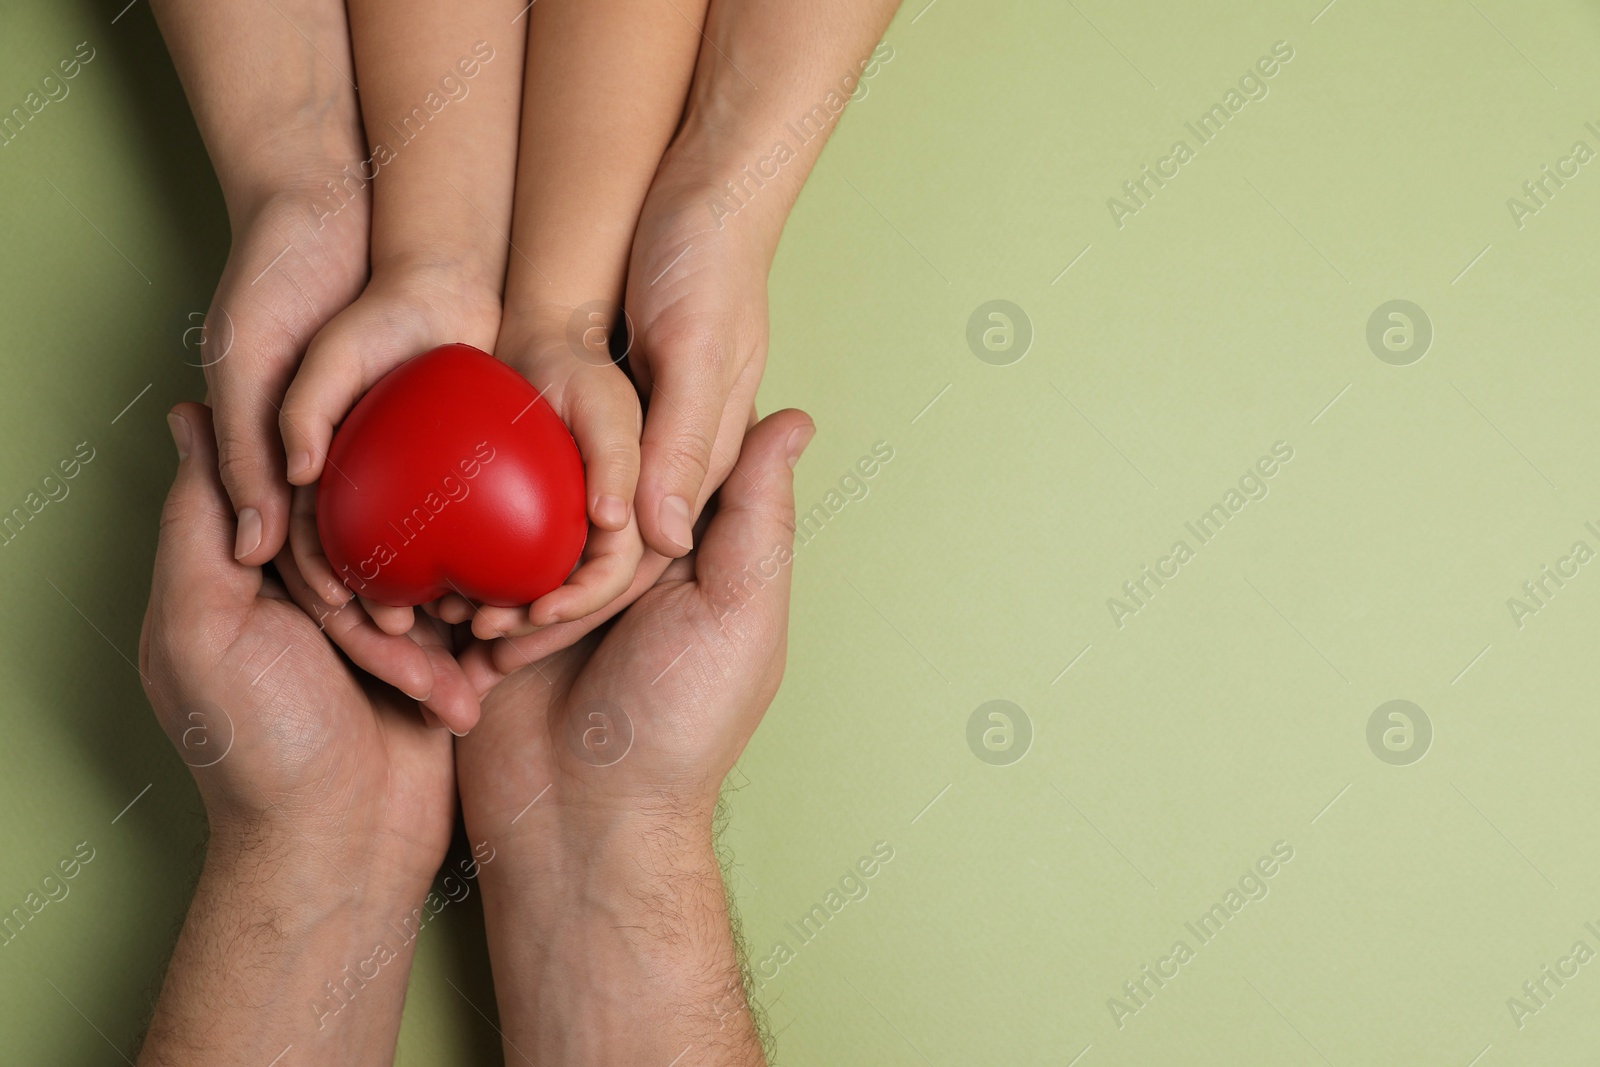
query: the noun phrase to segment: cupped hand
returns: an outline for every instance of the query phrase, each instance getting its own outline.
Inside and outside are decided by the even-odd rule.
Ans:
[[[476,702],[453,657],[430,656],[431,676],[417,676],[413,670],[418,658],[405,645],[418,617],[413,609],[378,604],[356,598],[336,576],[323,550],[316,524],[314,481],[346,476],[325,459],[336,428],[359,398],[389,371],[442,344],[461,343],[488,350],[500,326],[500,294],[487,285],[473,285],[448,264],[427,268],[377,272],[363,293],[316,335],[284,401],[280,428],[288,457],[288,479],[295,484],[289,536],[296,567],[320,601],[319,615],[334,611],[344,616],[341,626],[328,632],[354,658],[354,643],[367,651],[362,665],[382,679],[423,700],[425,706],[453,729],[462,732],[476,719]]]
[[[635,506],[646,543],[661,555],[682,556],[692,545],[691,529],[705,503],[733,469],[765,365],[768,340],[767,273],[772,251],[764,230],[727,223],[710,206],[722,198],[680,151],[669,150],[645,203],[634,240],[625,301],[636,334],[628,359],[646,405]]]
[[[526,377],[568,426],[583,460],[589,532],[579,565],[560,587],[522,608],[483,607],[458,596],[445,598],[437,614],[451,622],[472,620],[474,634],[484,640],[503,635],[523,639],[522,654],[535,659],[561,646],[552,630],[560,629],[569,644],[632,601],[623,599],[643,571],[647,584],[658,577],[666,562],[649,560],[632,507],[642,418],[637,394],[627,376],[611,360],[604,342],[611,323],[571,330],[561,310],[508,301],[505,319],[495,354]]]
[[[442,860],[450,837],[454,807],[451,737],[424,724],[413,701],[348,666],[310,613],[315,601],[286,551],[278,557],[282,582],[233,557],[235,519],[218,470],[218,449],[210,410],[191,403],[178,405],[169,416],[181,460],[163,514],[151,595],[140,640],[140,670],[157,717],[194,774],[207,809],[213,839],[246,843],[270,834],[311,845],[332,864],[323,874],[337,880],[341,869],[373,870],[426,883]],[[436,633],[417,656],[448,655]]]
[[[336,199],[327,191],[339,176],[337,162],[309,162],[302,178],[237,211],[230,255],[202,329],[192,330],[184,337],[191,361],[203,367],[215,420],[222,480],[239,521],[233,554],[247,565],[260,566],[273,558],[286,541],[291,503],[279,427],[285,394],[312,337],[357,295],[366,277],[369,204],[364,193],[346,192],[347,200]],[[358,155],[359,140],[352,140],[351,159]]]
[[[553,655],[505,674],[486,645],[475,645],[462,655],[469,676],[483,694],[483,721],[456,745],[458,780],[464,815],[473,834],[498,841],[521,832],[540,849],[570,844],[581,851],[584,835],[612,823],[661,814],[692,825],[708,825],[720,785],[755,729],[781,679],[785,655],[793,528],[792,467],[815,430],[804,413],[788,409],[764,419],[744,438],[737,475],[726,483],[696,552],[674,563],[603,635],[596,633]]]

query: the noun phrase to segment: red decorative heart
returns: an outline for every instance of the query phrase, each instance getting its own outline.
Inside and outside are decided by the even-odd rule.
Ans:
[[[525,379],[501,362],[470,346],[454,344],[433,349],[387,374],[356,405],[333,438],[317,494],[317,525],[329,563],[351,591],[378,603],[411,607],[456,591],[475,605],[514,606],[526,604],[562,585],[580,557],[588,529],[581,455],[561,419]]]

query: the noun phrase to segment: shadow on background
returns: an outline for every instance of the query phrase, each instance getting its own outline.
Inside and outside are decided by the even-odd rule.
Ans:
[[[82,441],[95,451],[65,498],[46,507],[0,553],[0,653],[13,714],[1,794],[14,829],[0,832],[2,912],[16,905],[82,840],[96,851],[63,900],[51,904],[0,950],[0,997],[31,1023],[0,1035],[3,1062],[107,1063],[107,1043],[129,1058],[136,1048],[203,858],[206,820],[192,779],[150,712],[135,666],[161,507],[176,463],[163,413],[177,401],[203,399],[205,382],[182,338],[206,308],[226,258],[229,236],[222,196],[150,9],[144,2],[72,0],[2,15],[0,98],[8,110],[82,40],[96,51],[65,98],[48,106],[0,156],[0,180],[11,194],[0,240],[8,253],[0,271],[8,345],[0,354],[10,386],[0,398],[0,499],[7,514]],[[475,891],[425,935],[401,1043],[439,1050],[429,1061],[500,1063],[493,997]]]

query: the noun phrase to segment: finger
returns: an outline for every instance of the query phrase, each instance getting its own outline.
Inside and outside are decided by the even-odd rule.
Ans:
[[[495,661],[491,644],[479,641],[471,643],[458,658],[465,676],[477,694],[485,694],[505,677],[507,672],[501,670]]]
[[[528,619],[527,611],[521,609],[485,606],[479,608],[473,617],[472,624],[473,635],[481,640],[489,640],[509,634],[521,635],[532,631],[534,627]]]
[[[369,387],[370,350],[372,330],[359,302],[327,324],[311,342],[300,368],[286,393],[279,419],[287,481],[299,485],[310,484],[321,476],[335,427]]]
[[[714,351],[685,353],[691,358],[653,364],[653,380],[641,444],[641,468],[636,499],[641,529],[648,544],[660,554],[682,556],[693,547],[692,527],[703,485],[713,461],[713,451],[729,396],[729,383],[724,380],[721,356]]]
[[[429,645],[424,648],[434,673],[433,692],[423,706],[437,716],[440,722],[455,735],[463,736],[478,724],[481,712],[477,692],[460,665],[449,650],[439,645]]]
[[[716,512],[706,530],[695,563],[696,583],[722,619],[734,612],[781,628],[787,615],[794,528],[793,467],[816,430],[806,414],[790,408],[767,417],[746,436],[734,474],[722,485]]]
[[[490,646],[494,663],[503,672],[510,673],[571,646],[613,618],[659,583],[669,565],[678,562],[649,551],[640,564],[627,591],[595,612],[581,618],[547,627],[533,628],[530,632],[493,641]],[[692,572],[685,577],[693,578]]]
[[[368,615],[383,632],[396,636],[404,635],[410,632],[416,620],[413,608],[381,604],[364,598],[359,598],[362,605]]]
[[[439,619],[453,625],[466,622],[474,616],[474,607],[467,599],[457,594],[448,594],[433,605]]]
[[[480,711],[477,692],[449,647],[450,633],[449,626],[426,617],[407,638],[424,651],[433,674],[431,695],[421,704],[424,717],[432,716],[438,723],[458,736],[463,736],[478,722]]]
[[[635,524],[630,522],[625,529],[616,532],[600,531],[592,534],[585,547],[583,562],[562,586],[532,604],[527,619],[538,627],[581,618],[601,608],[624,592],[632,581],[644,552],[644,546]]]
[[[610,366],[602,368],[585,368],[562,389],[563,415],[583,457],[590,521],[601,530],[618,531],[628,525],[639,473],[641,414],[637,393],[620,370]]]
[[[182,403],[169,412],[169,424],[180,458],[176,476],[164,506],[154,572],[152,603],[161,608],[169,605],[186,619],[201,617],[209,611],[245,608],[261,587],[261,571],[235,559],[236,519],[230,500],[219,473],[217,444],[210,411],[201,404]]]
[[[321,542],[316,517],[316,486],[297,486],[293,489],[289,531],[289,543],[300,572],[307,584],[329,606],[338,607],[348,602],[353,594],[338,578],[327,558]]]
[[[259,567],[271,559],[282,545],[287,531],[289,496],[271,401],[258,385],[247,380],[230,378],[226,385],[220,383],[213,398],[218,470],[237,521],[233,555],[241,562]]]
[[[406,636],[393,636],[380,631],[366,615],[358,601],[351,600],[339,607],[330,609],[316,594],[301,573],[291,550],[285,549],[277,557],[276,568],[291,598],[314,619],[331,640],[359,667],[416,700],[425,700],[431,696],[434,685],[434,670],[426,653],[418,643]]]

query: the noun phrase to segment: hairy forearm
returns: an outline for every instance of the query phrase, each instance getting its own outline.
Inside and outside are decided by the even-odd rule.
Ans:
[[[264,4],[246,0],[152,0],[152,6],[185,90],[235,223],[265,198],[294,185],[310,189],[331,178],[342,164],[354,161],[361,139],[344,6],[339,0],[278,0]]]
[[[853,91],[874,62],[874,48],[899,5],[899,0],[812,0],[778,5],[757,0],[712,0],[684,129],[672,149],[678,165],[715,189],[726,191],[738,215],[737,223],[774,249],[784,221]]]
[[[556,827],[557,815],[549,824],[525,829],[522,839],[498,851],[512,860],[483,876],[485,916],[508,1062],[521,1060],[572,1065],[683,1062],[719,1067],[747,1067],[766,1063],[755,1024],[748,1007],[721,876],[707,820],[634,819],[610,823],[605,829]]]
[[[198,887],[174,951],[140,1056],[140,1064],[164,1067],[226,1063],[271,1063],[292,1047],[292,1062],[387,1064],[392,1061],[412,954],[409,928],[416,925],[428,884],[380,865],[362,870],[349,857],[326,856],[257,834],[212,839]]]

